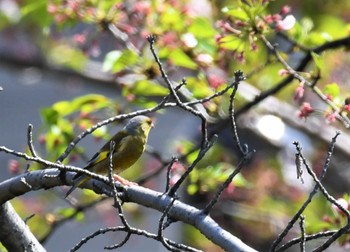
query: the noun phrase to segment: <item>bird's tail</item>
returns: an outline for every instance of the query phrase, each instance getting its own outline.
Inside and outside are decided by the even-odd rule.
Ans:
[[[90,177],[86,175],[82,175],[80,176],[74,180],[74,184],[73,185],[68,191],[65,196],[65,198],[69,196],[75,189],[90,179]]]

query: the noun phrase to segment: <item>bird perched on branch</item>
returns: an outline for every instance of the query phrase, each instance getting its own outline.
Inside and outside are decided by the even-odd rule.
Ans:
[[[110,145],[111,141],[115,141],[115,146],[112,159],[114,175],[114,179],[125,185],[129,185],[131,183],[117,174],[127,169],[135,163],[143,153],[145,149],[149,133],[152,127],[154,126],[151,118],[144,116],[136,116],[130,120],[122,130],[118,132],[95,154],[84,168],[92,172],[100,174],[107,174],[109,169],[110,161],[109,157],[110,155]],[[73,178],[74,184],[66,194],[66,198],[75,188],[92,178],[81,173],[77,173]]]

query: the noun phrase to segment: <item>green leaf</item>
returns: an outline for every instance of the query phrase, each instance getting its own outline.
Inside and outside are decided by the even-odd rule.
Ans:
[[[109,107],[111,103],[109,99],[103,95],[89,94],[74,99],[71,104],[72,107],[76,108],[76,110],[79,110],[86,113],[90,113],[98,110],[101,109]]]
[[[233,7],[235,8],[229,7],[224,7],[222,10],[222,12],[230,16],[243,21],[248,21],[249,19],[249,17],[246,11],[242,10],[244,9]]]
[[[103,68],[102,66],[103,71],[107,72],[112,70],[115,62],[121,57],[122,53],[123,52],[115,50],[110,52],[105,56],[105,58],[103,64]]]
[[[163,96],[168,94],[169,93],[168,89],[155,82],[148,80],[140,80],[135,83],[131,89],[132,94],[136,95],[147,96]]]
[[[34,1],[28,0],[21,4],[23,5],[20,10],[22,17],[23,20],[20,20],[24,23],[27,23],[29,19],[29,21],[33,21],[37,24],[44,28],[44,27],[48,27],[52,23],[53,19],[53,15],[50,15],[47,10],[47,7],[48,1],[44,0],[38,0]]]
[[[106,56],[102,67],[103,71],[119,72],[120,71],[134,64],[138,61],[138,56],[135,52],[128,49],[123,50],[125,51],[117,51],[117,50],[109,52]]]
[[[245,42],[236,36],[232,35],[227,35],[220,39],[220,47],[226,49],[241,52],[244,50]]]
[[[206,18],[202,17],[198,17],[194,19],[188,29],[189,32],[193,34],[196,38],[209,38],[213,37],[216,33],[215,29],[213,28],[211,22]]]
[[[50,107],[51,108],[47,108],[41,109],[40,115],[41,113],[41,118],[43,119],[44,123],[48,125],[52,125],[57,123],[57,120],[59,116],[59,113],[54,109]]]
[[[74,215],[75,215],[75,220],[80,221],[80,222],[84,220],[85,216],[83,212],[80,212],[76,213],[76,209],[69,207],[67,208],[62,208],[57,211],[58,214],[65,218],[68,218]]]
[[[89,94],[87,95],[81,96],[76,98],[71,101],[61,101],[56,103],[51,107],[61,116],[66,116],[80,110],[87,113],[95,111],[98,109],[107,107],[111,103],[110,102],[106,97],[102,95]]]
[[[198,157],[199,151],[200,150],[195,150],[197,151],[194,151],[187,156],[187,162],[189,163],[193,163],[194,160]]]
[[[169,59],[176,65],[182,67],[184,67],[190,69],[197,69],[197,65],[184,51],[179,48],[174,49],[176,50],[171,51],[169,55]]]
[[[333,98],[337,98],[335,97],[339,96],[340,91],[339,86],[337,83],[333,82],[333,83],[326,85],[324,89],[324,93],[327,95],[331,95]]]
[[[157,105],[158,103],[149,99],[148,99],[144,97],[136,97],[136,99],[132,102],[135,104],[141,106],[145,108],[151,108]]]
[[[316,66],[319,71],[323,71],[322,70],[324,67],[323,61],[320,55],[317,54],[313,52],[311,52],[311,55],[314,61]]]
[[[48,55],[50,60],[54,63],[60,65],[66,66],[73,69],[78,70],[82,70],[85,65],[87,58],[87,56],[80,50],[65,44],[60,44],[56,45],[53,45],[50,50]]]
[[[204,75],[199,75],[198,78],[194,77],[188,77],[186,80],[187,85],[186,86],[192,93],[194,97],[199,99],[202,98],[206,97],[213,94],[213,91],[209,86],[206,80]]]
[[[190,195],[194,195],[198,190],[198,185],[194,184],[189,184],[191,185],[188,185],[187,189],[187,193]]]

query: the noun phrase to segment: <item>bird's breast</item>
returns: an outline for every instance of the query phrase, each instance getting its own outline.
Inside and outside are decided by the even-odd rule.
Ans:
[[[145,148],[145,142],[144,138],[136,136],[129,136],[129,137],[125,139],[116,153],[113,157],[113,165],[117,169],[116,172],[117,173],[121,172],[126,169],[133,165],[140,157],[142,154]]]

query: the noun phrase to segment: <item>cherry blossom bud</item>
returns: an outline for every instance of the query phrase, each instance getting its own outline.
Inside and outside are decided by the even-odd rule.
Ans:
[[[301,120],[301,118],[305,118],[305,119],[314,111],[310,104],[306,102],[304,102],[301,107],[298,113],[298,116]]]
[[[18,174],[19,172],[19,162],[16,160],[10,159],[12,160],[9,160],[8,164],[8,168],[11,173],[14,174]]]
[[[291,7],[287,5],[284,5],[281,9],[280,13],[283,15],[290,13],[291,9]]]

